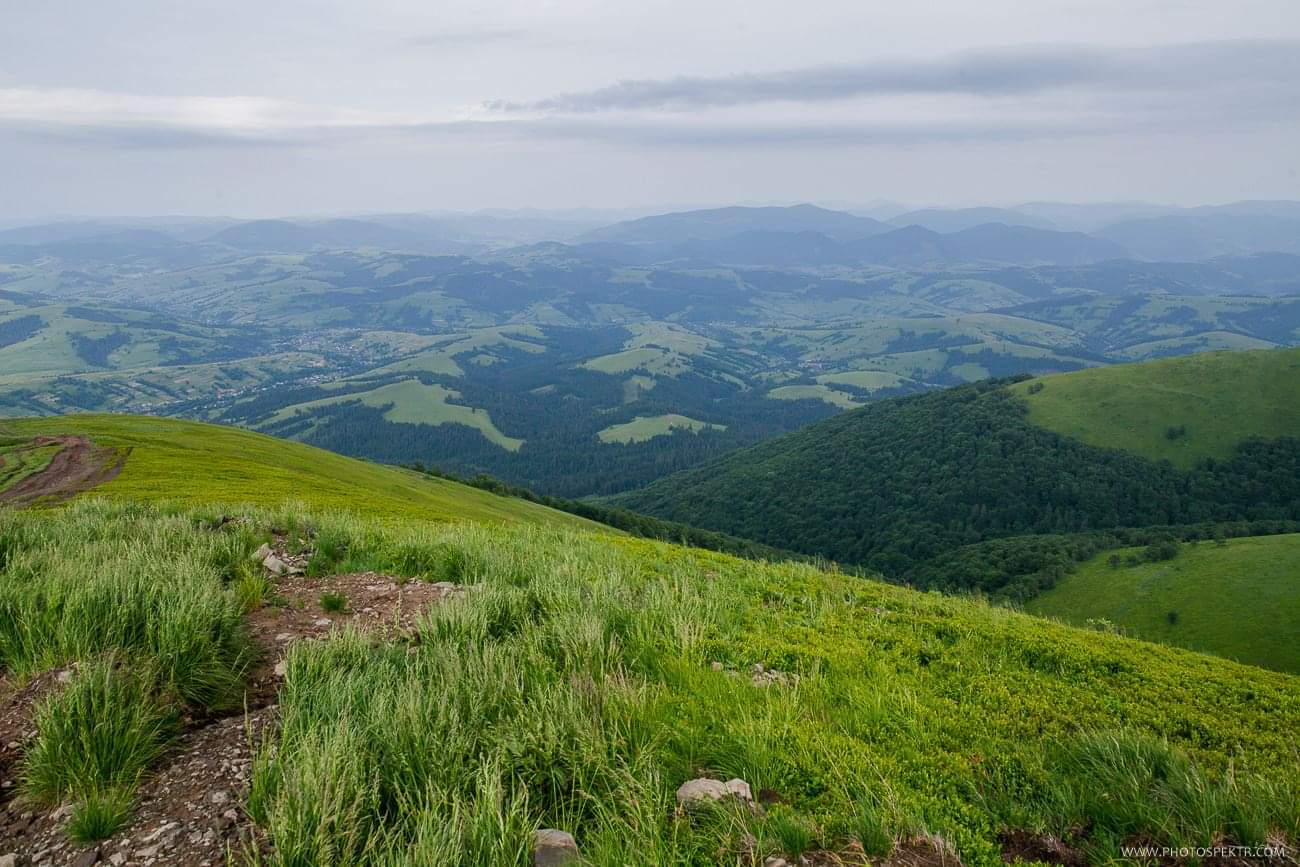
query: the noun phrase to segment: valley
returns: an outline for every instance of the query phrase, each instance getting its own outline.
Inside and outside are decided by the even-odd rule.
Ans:
[[[830,263],[808,257],[750,264],[726,249],[681,251],[663,245],[725,241],[761,231],[785,238],[824,231],[842,239],[905,231],[850,214],[803,206],[791,208],[730,208],[634,220],[560,241],[510,245],[500,240],[450,255],[374,249],[374,241],[409,247],[410,235],[383,235],[381,223],[293,224],[224,228],[208,238],[94,232],[93,227],[21,234],[0,253],[0,416],[87,411],[144,412],[232,423],[386,462],[422,462],[462,476],[484,473],[546,493],[570,497],[614,495],[870,401],[994,377],[1045,374],[1211,350],[1280,347],[1300,340],[1300,307],[1291,278],[1300,262],[1293,253],[1236,251],[1200,262],[1066,261],[1046,248],[1030,263],[991,246],[983,253],[892,264]],[[1003,240],[1016,250],[1030,249],[1014,234]],[[980,231],[991,237],[1008,226],[994,223]],[[1071,236],[1039,225],[1017,229]],[[646,424],[672,415],[691,422]]]

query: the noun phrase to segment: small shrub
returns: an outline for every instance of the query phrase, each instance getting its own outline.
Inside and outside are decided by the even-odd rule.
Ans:
[[[1166,427],[1165,438],[1170,441],[1174,441],[1179,439],[1186,435],[1186,427],[1182,425]]]
[[[1107,562],[1110,568],[1117,569],[1123,565],[1123,558],[1118,554],[1113,554],[1108,557]]]
[[[129,792],[123,788],[109,788],[88,793],[82,801],[76,805],[70,818],[67,829],[68,836],[74,841],[80,843],[90,843],[110,837],[127,824],[132,806],[132,798]]]
[[[1172,540],[1163,540],[1149,545],[1143,550],[1143,558],[1149,562],[1161,562],[1175,559],[1179,553],[1179,544]]]
[[[1027,388],[1027,393],[1031,395],[1037,394],[1043,391],[1045,387],[1045,384],[1041,382],[1033,382]]]
[[[348,598],[343,594],[338,592],[329,591],[322,593],[319,601],[322,609],[328,613],[342,613],[346,611],[348,607]]]
[[[1167,625],[1173,626],[1178,624],[1180,617],[1178,611],[1171,610],[1166,613],[1165,618]]]

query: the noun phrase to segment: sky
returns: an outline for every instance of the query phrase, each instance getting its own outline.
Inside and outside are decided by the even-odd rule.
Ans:
[[[0,0],[0,218],[172,214],[250,217],[516,208],[615,208],[689,204],[900,201],[914,205],[1012,204],[1031,200],[1143,200],[1186,205],[1249,199],[1300,199],[1300,4],[1294,0],[810,0],[643,0],[619,3],[590,0],[219,0]]]

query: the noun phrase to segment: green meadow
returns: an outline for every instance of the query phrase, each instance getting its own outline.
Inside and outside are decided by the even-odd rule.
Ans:
[[[1026,605],[1026,610],[1080,625],[1105,619],[1132,636],[1216,654],[1255,665],[1300,675],[1300,534],[1182,543],[1175,558],[1163,561],[1130,563],[1130,559],[1141,559],[1142,549],[1126,549],[1099,554]]]
[[[1227,458],[1246,437],[1271,438],[1300,435],[1300,349],[1243,352],[1216,352],[1046,376],[1012,386],[1013,391],[1027,401],[1030,422],[1089,444],[1126,450],[1154,460],[1166,459],[1184,469],[1204,458]]]

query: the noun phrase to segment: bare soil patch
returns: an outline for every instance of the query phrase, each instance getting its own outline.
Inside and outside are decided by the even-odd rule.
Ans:
[[[129,454],[129,450],[121,450],[107,446],[96,446],[87,437],[68,435],[35,437],[24,449],[44,447],[53,444],[61,445],[46,468],[23,479],[0,492],[0,502],[20,507],[42,502],[59,502],[109,481],[119,474]]]

